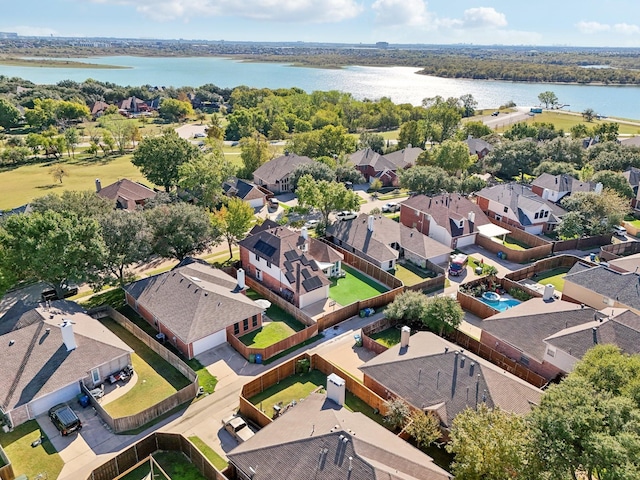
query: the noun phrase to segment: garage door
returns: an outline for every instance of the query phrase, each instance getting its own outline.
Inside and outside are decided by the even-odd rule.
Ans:
[[[30,402],[29,406],[32,418],[45,413],[52,407],[60,403],[67,402],[74,399],[77,394],[80,393],[80,389],[79,382],[74,382],[74,383],[57,391]]]
[[[457,244],[457,248],[458,248],[475,244],[475,235],[469,235],[462,237],[458,238]]]
[[[226,330],[222,330],[209,336],[197,341],[193,342],[193,355],[195,356],[203,352],[218,346],[226,342]]]

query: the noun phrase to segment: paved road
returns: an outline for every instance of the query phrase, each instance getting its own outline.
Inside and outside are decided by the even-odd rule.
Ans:
[[[481,118],[481,121],[490,128],[495,129],[511,125],[515,123],[527,120],[529,117],[529,107],[517,107],[517,112],[501,113],[497,116],[486,116]]]

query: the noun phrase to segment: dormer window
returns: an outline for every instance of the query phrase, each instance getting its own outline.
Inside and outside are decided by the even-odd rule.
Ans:
[[[464,226],[464,219],[460,219],[458,222],[458,224],[459,228],[463,228]]]
[[[505,206],[503,210],[504,213],[508,213],[509,207]]]

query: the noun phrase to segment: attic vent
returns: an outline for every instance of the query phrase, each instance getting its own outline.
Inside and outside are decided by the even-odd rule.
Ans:
[[[193,276],[192,275],[191,279],[196,282],[200,282],[201,280],[200,278]]]
[[[217,306],[220,307],[222,304],[222,302],[218,302]]]

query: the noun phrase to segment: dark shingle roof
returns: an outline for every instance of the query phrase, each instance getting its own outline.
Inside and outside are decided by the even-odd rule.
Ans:
[[[141,305],[172,331],[181,340],[187,344],[208,336],[238,322],[261,313],[263,309],[236,289],[237,281],[225,273],[207,265],[194,263],[129,284],[124,289]]]
[[[239,445],[228,454],[231,463],[247,474],[254,470],[253,480],[282,480],[312,478],[321,478],[325,480],[342,480],[348,478],[354,480],[389,479],[420,480],[446,480],[452,478],[449,474],[433,463],[432,459],[406,442],[360,413],[353,413],[326,399],[324,395],[313,394],[258,432],[255,436]]]
[[[481,139],[471,137],[466,139],[465,142],[469,149],[470,154],[476,155],[486,149],[488,153],[494,149],[493,145]]]
[[[155,197],[156,193],[147,187],[139,183],[126,179],[122,179],[101,189],[97,194],[101,197],[116,201],[122,208],[129,209],[135,209],[137,203],[151,198]]]
[[[568,174],[552,175],[548,173],[543,173],[532,182],[532,185],[553,191],[560,192],[568,192],[572,193],[580,191],[593,191],[595,186],[589,182],[583,182]]]
[[[254,179],[258,178],[267,184],[275,184],[277,180],[281,180],[293,172],[297,166],[314,162],[311,158],[290,153],[273,159],[263,164],[253,173]]]
[[[630,167],[623,172],[623,176],[627,179],[628,183],[633,187],[637,187],[640,183],[640,169],[634,167]]]
[[[538,403],[541,391],[469,352],[455,353],[459,347],[429,332],[419,332],[411,337],[409,346],[406,350],[397,345],[364,364],[360,369],[367,375],[417,408],[432,410],[444,415],[441,420],[445,426],[449,426],[456,415],[468,407],[474,408],[482,401],[491,407],[497,406],[504,410],[520,414],[528,413],[532,403]]]
[[[266,196],[256,185],[251,182],[233,177],[232,177],[223,183],[222,188],[226,195],[231,197],[234,196],[244,200],[249,200]]]
[[[574,272],[573,267],[565,277],[565,282],[571,282],[575,284],[586,288],[604,297],[607,297],[617,301],[621,304],[636,309],[640,309],[640,274],[634,272],[630,272],[621,273],[602,266],[582,269]]]
[[[411,165],[414,165],[418,157],[424,152],[421,148],[417,147],[408,147],[394,152],[388,153],[384,155],[386,159],[395,165],[398,169],[402,169],[406,168]]]

